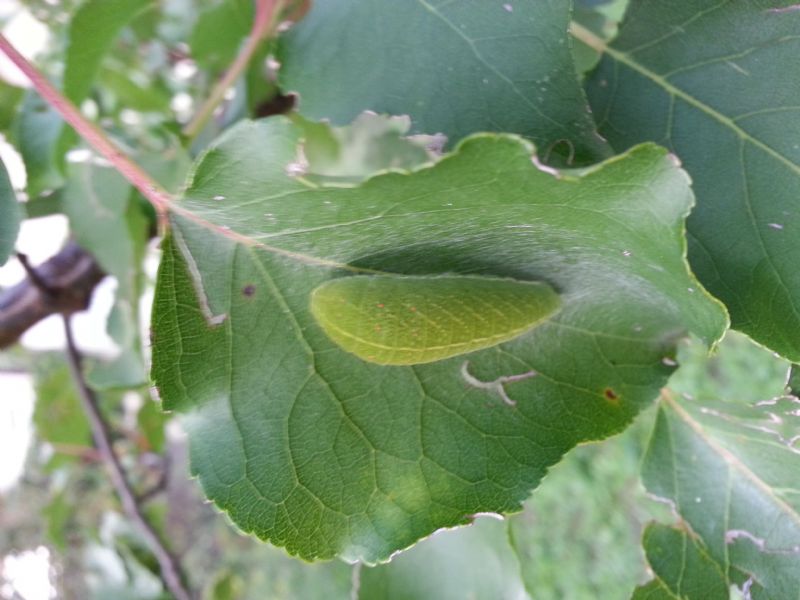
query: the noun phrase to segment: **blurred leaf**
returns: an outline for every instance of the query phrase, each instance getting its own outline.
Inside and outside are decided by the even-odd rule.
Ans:
[[[85,567],[89,574],[88,581],[92,590],[92,599],[103,600],[110,598],[122,600],[168,600],[172,597],[165,592],[160,577],[156,559],[142,538],[137,526],[117,512],[108,511],[103,514],[98,542],[88,547],[84,557]]]
[[[213,522],[217,535],[213,538],[206,529],[204,537],[198,536],[196,528],[189,531],[190,552],[201,554],[200,560],[207,567],[205,572],[214,573],[224,564],[226,570],[216,576],[206,593],[205,600],[212,600],[207,596],[215,591],[221,599],[230,597],[239,600],[317,600],[352,600],[352,566],[339,561],[334,561],[310,564],[289,556],[282,550],[249,537],[243,536],[232,528],[228,522],[222,520],[206,506],[204,517],[197,525],[206,527]],[[225,572],[232,574],[226,578]]]
[[[752,341],[744,335],[734,331],[728,331],[719,351],[709,356],[706,348],[701,344],[686,344],[680,350],[680,369],[670,378],[669,385],[670,389],[690,399],[701,400],[705,398],[723,398],[731,402],[737,402],[748,405],[784,394],[787,377],[788,363],[775,357],[772,353],[762,351],[754,345]]]
[[[748,586],[753,598],[795,598],[800,586],[800,500],[796,492],[800,484],[800,401],[789,396],[766,399],[753,404],[696,389],[679,399],[671,393],[664,395],[643,467],[644,482],[650,492],[671,502],[676,512],[687,524],[697,545],[702,546],[724,575],[728,585]],[[788,364],[753,346],[751,351],[768,357],[786,369]],[[752,372],[738,372],[740,378],[752,377]],[[728,351],[727,343],[720,345],[720,355]]]
[[[0,132],[5,132],[10,129],[13,123],[20,104],[25,94],[25,89],[13,86],[0,79]]]
[[[689,0],[679,3],[633,2],[618,36],[588,83],[588,90],[604,136],[620,151],[648,139],[664,144],[677,154],[691,175],[698,202],[688,221],[691,266],[711,292],[725,302],[731,313],[733,326],[791,360],[800,361],[800,246],[796,242],[800,219],[797,203],[800,186],[800,113],[796,107],[800,89],[800,13],[792,0],[760,0],[749,2],[718,2],[714,0]],[[588,32],[577,36],[597,45],[603,43]]]
[[[13,128],[15,140],[25,165],[27,177],[27,191],[30,198],[35,198],[45,191],[55,189],[61,186],[64,180],[61,171],[63,156],[57,153],[56,146],[62,131],[62,121],[60,115],[52,108],[34,91],[27,90]]]
[[[201,12],[193,29],[189,42],[192,57],[202,68],[217,70],[227,67],[235,57],[241,44],[251,29],[254,17],[253,2],[249,0],[223,0],[222,2]]]
[[[280,83],[285,92],[299,92],[299,112],[312,119],[328,118],[338,126],[349,122],[366,109],[392,115],[411,115],[413,133],[446,134],[451,147],[468,134],[483,131],[519,133],[533,139],[547,162],[589,164],[609,154],[604,141],[598,137],[575,73],[567,37],[570,7],[568,2],[486,2],[482,0],[458,0],[451,2],[386,2],[382,0],[317,0],[304,18],[280,38]]]
[[[93,254],[102,268],[116,279],[118,284],[114,305],[108,319],[108,333],[121,349],[119,356],[110,361],[94,361],[87,375],[90,384],[96,389],[131,388],[145,384],[148,380],[144,363],[139,312],[139,304],[143,289],[142,264],[147,241],[154,227],[152,209],[116,171],[91,155],[86,161],[69,165],[69,180],[61,193],[64,212],[69,217],[72,231],[79,244]],[[189,160],[185,152],[176,145],[175,138],[158,131],[156,136],[163,136],[148,142],[154,149],[141,142],[136,161],[168,190],[174,191],[184,182]]]
[[[43,194],[24,203],[21,207],[25,212],[25,217],[31,219],[63,213],[61,188],[48,194]]]
[[[415,599],[460,600],[467,598],[474,600],[523,600],[532,598],[526,592],[520,576],[520,564],[509,544],[507,523],[491,517],[478,517],[473,524],[454,531],[439,531],[412,549],[396,556],[387,564],[361,569],[357,598],[365,600],[408,600]]]
[[[90,588],[90,595],[89,600],[107,600],[111,598],[115,600],[169,600],[165,595],[159,579],[135,561],[128,553],[120,554],[116,548],[93,544],[85,550],[85,564],[87,582]]]
[[[120,354],[112,360],[95,360],[90,362],[90,367],[87,371],[87,380],[92,387],[97,390],[105,390],[119,388],[134,388],[146,384],[147,378],[142,355],[140,334],[138,329],[139,321],[138,314],[133,312],[138,310],[138,301],[131,305],[131,298],[120,295],[118,290],[107,324],[108,335],[122,348]]]
[[[129,21],[127,29],[129,33],[135,40],[135,42],[141,42],[149,44],[158,44],[162,42],[161,35],[160,26],[164,17],[164,6],[170,2],[169,0],[165,1],[152,0],[149,6]],[[199,3],[197,1],[187,2],[193,8],[197,11]]]
[[[273,39],[269,39],[259,47],[251,59],[243,79],[246,89],[246,102],[247,114],[242,118],[248,118],[258,114],[259,108],[274,99],[280,92],[276,81],[276,75],[271,67],[267,64],[269,56],[274,53],[275,47],[277,42]]]
[[[433,162],[433,155],[426,150],[426,143],[436,143],[429,136],[403,137],[409,132],[410,120],[406,117],[388,117],[364,112],[348,127],[332,127],[326,123],[318,123],[297,119],[305,133],[304,156],[308,163],[305,178],[321,183],[331,183],[336,181],[356,183],[384,170],[410,170],[428,162]]]
[[[653,419],[647,418],[616,438],[576,448],[548,472],[547,478],[526,503],[523,512],[508,517],[504,524],[489,518],[479,518],[475,526],[443,531],[392,558],[389,564],[361,571],[361,598],[517,598],[530,597],[540,600],[623,598],[645,576],[645,561],[638,543],[645,522],[656,516],[669,516],[665,506],[646,497],[638,481],[639,460]]]
[[[119,555],[128,563],[134,562],[156,577],[160,577],[160,569],[157,559],[147,545],[135,535],[128,535],[121,533],[114,537],[114,546]]]
[[[136,162],[167,191],[171,193],[180,192],[185,184],[192,160],[176,136],[162,129],[153,132],[153,139],[146,139],[138,140],[138,150],[135,157]]]
[[[686,531],[664,525],[654,524],[649,525],[644,535],[643,541],[648,561],[656,577],[655,581],[634,591],[633,600],[643,600],[663,597],[678,600],[730,600],[728,586],[724,572],[709,556],[701,541],[696,539]]]
[[[218,574],[208,587],[203,596],[204,600],[238,600],[242,598],[244,593],[244,583],[242,578],[237,574],[226,569]]]
[[[153,315],[154,376],[165,408],[192,414],[185,421],[192,443],[193,467],[208,494],[240,527],[306,558],[382,559],[441,527],[463,524],[470,513],[516,511],[550,465],[577,443],[621,431],[656,395],[673,368],[662,361],[673,353],[675,340],[689,329],[712,343],[726,327],[725,312],[699,288],[686,267],[681,227],[692,200],[687,181],[662,150],[647,145],[581,175],[555,177],[530,163],[532,148],[515,137],[486,135],[473,137],[430,169],[376,176],[359,187],[311,187],[284,172],[296,160],[301,131],[280,117],[232,129],[195,167],[193,183],[171,216],[172,236],[164,244]],[[309,293],[321,282],[363,269],[414,274],[452,272],[502,275],[546,281],[559,291],[565,307],[557,317],[512,342],[466,356],[415,367],[382,367],[362,362],[330,342],[308,313]],[[528,375],[502,388],[503,375]],[[515,409],[502,402],[503,393],[518,401]]]
[[[14,249],[20,225],[20,215],[21,211],[18,202],[5,166],[2,160],[0,160],[0,265],[4,264]]]
[[[103,68],[98,79],[105,93],[112,92],[115,96],[118,104],[128,109],[146,112],[161,112],[166,113],[169,109],[170,96],[167,90],[158,85],[144,85],[131,75],[130,66],[126,65],[115,65]]]
[[[797,397],[800,397],[800,365],[795,364],[791,367],[787,385],[789,393]]]
[[[526,503],[523,512],[508,518],[510,542],[518,556],[523,579],[531,595],[537,600],[624,598],[645,576],[645,563],[639,543],[644,524],[654,518],[670,518],[665,506],[647,497],[638,479],[639,466],[654,415],[649,411],[621,435],[600,443],[581,446],[571,451],[562,462],[552,468],[543,482]]]
[[[147,9],[156,5],[155,0],[86,0],[78,9],[70,21],[67,50],[64,66],[63,92],[66,97],[78,106],[89,95],[105,58],[122,29],[133,19]],[[76,144],[77,134],[70,127],[64,127],[58,139],[56,151],[64,153]]]
[[[138,205],[131,203],[124,218],[129,227],[129,236],[134,254],[131,266],[131,280],[126,283],[117,278],[118,284],[114,304],[107,320],[107,332],[120,348],[120,354],[112,361],[94,361],[87,373],[87,379],[91,386],[99,390],[117,388],[133,388],[146,384],[148,380],[144,363],[139,312],[139,302],[142,291],[142,263],[149,222],[142,213]]]
[[[141,265],[149,224],[137,204],[130,201],[132,194],[130,185],[115,170],[98,164],[92,159],[69,165],[69,178],[63,192],[63,205],[77,242],[94,256],[102,268],[117,279],[118,287],[108,326],[108,332],[121,348],[121,354],[111,363],[95,364],[88,374],[89,382],[98,389],[118,387],[135,387],[147,381],[141,348],[138,305],[142,282]]]
[[[36,401],[33,418],[37,434],[40,438],[53,444],[57,453],[60,446],[79,450],[83,448],[90,449],[92,445],[91,431],[74,386],[69,370],[63,362],[53,363],[46,359],[39,359],[35,373]],[[69,459],[76,453],[72,452],[59,458],[59,463]]]
[[[137,418],[138,429],[147,441],[150,451],[160,453],[164,452],[165,436],[165,426],[170,417],[162,412],[156,402],[146,399],[138,413]]]
[[[69,41],[65,63],[63,87],[64,93],[73,103],[78,104],[86,98],[99,71],[102,62],[122,28],[136,16],[148,8],[155,5],[155,0],[88,0],[81,5],[70,22]]]
[[[591,31],[599,37],[607,42],[611,40],[616,36],[619,24],[629,3],[629,0],[575,0],[573,4],[572,19]],[[572,52],[578,74],[585,74],[595,67],[601,58],[601,53],[586,44],[579,39],[573,39]]]
[[[67,537],[67,528],[73,514],[74,506],[69,500],[66,492],[62,491],[55,495],[47,506],[41,511],[46,523],[46,536],[48,540],[59,552],[63,552],[67,551],[69,545]]]

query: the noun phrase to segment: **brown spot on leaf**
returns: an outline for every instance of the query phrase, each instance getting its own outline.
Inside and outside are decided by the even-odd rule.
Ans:
[[[617,401],[619,398],[618,394],[612,389],[607,387],[604,391],[604,395],[607,400],[612,401]]]
[[[256,287],[251,284],[247,284],[249,285],[245,285],[242,289],[242,294],[246,297],[251,297],[255,294],[256,290]]]

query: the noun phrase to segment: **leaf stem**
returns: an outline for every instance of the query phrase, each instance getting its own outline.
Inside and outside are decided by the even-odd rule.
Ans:
[[[145,198],[152,204],[159,216],[159,221],[164,223],[166,212],[170,203],[170,196],[152,178],[126,156],[107,136],[100,128],[86,119],[75,106],[52,85],[39,70],[28,61],[4,36],[0,33],[0,49],[28,78],[39,93],[85,141],[91,145],[111,163],[121,175],[140,191]]]
[[[183,130],[183,134],[188,140],[192,140],[200,133],[224,98],[226,92],[236,81],[247,66],[262,40],[273,31],[283,4],[283,0],[257,0],[253,25],[247,40],[244,46],[222,78],[217,83],[208,97]]]
[[[164,542],[151,524],[146,518],[121,462],[113,450],[109,426],[103,416],[94,392],[88,385],[83,375],[81,364],[82,358],[74,340],[69,316],[63,315],[63,321],[67,344],[67,357],[71,373],[78,390],[82,405],[89,420],[94,439],[99,452],[108,468],[112,484],[128,517],[137,525],[157,560],[160,568],[162,581],[167,590],[178,600],[192,600],[192,594],[187,588],[180,564],[176,558],[167,548]]]
[[[588,29],[573,20],[569,26],[569,31],[571,35],[585,44],[597,52],[601,54],[605,53],[607,49],[607,45],[603,40]]]

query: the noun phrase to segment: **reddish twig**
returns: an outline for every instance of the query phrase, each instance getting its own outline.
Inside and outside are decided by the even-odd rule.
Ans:
[[[145,516],[124,469],[112,446],[110,430],[103,416],[93,390],[88,385],[82,373],[82,359],[74,340],[69,316],[63,316],[67,346],[67,354],[70,370],[78,390],[80,399],[89,421],[96,445],[108,468],[112,484],[119,497],[126,514],[138,527],[156,558],[160,567],[162,581],[169,592],[178,600],[192,600],[192,595],[188,589],[179,562],[167,548],[164,542]]]
[[[28,78],[46,102],[61,114],[62,118],[73,127],[78,134],[108,160],[122,176],[126,178],[152,204],[159,216],[159,220],[163,223],[170,201],[169,195],[146,173],[126,156],[106,135],[100,128],[86,119],[72,103],[50,84],[43,74],[15,49],[16,48],[0,33],[0,49]]]
[[[211,93],[183,130],[183,134],[191,140],[200,133],[224,98],[226,92],[234,84],[246,67],[263,39],[272,32],[277,24],[277,18],[284,4],[283,0],[257,0],[253,25],[247,41],[234,61],[214,87]]]

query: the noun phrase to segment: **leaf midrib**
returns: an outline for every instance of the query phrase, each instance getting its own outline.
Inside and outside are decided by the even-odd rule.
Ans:
[[[669,392],[662,393],[662,401],[669,406],[676,415],[718,455],[735,471],[750,481],[767,496],[795,523],[800,527],[800,513],[782,499],[776,495],[773,489],[755,473],[737,456],[717,442],[703,425],[694,419],[675,399]]]
[[[800,176],[800,166],[761,140],[753,136],[738,125],[732,119],[680,88],[671,83],[664,78],[635,60],[628,54],[607,45],[605,41],[578,23],[573,21],[570,25],[570,32],[575,38],[589,46],[597,52],[608,55],[618,62],[637,72],[665,90],[670,95],[679,98],[707,115],[732,131],[743,140],[752,144],[789,168],[795,175]]]

